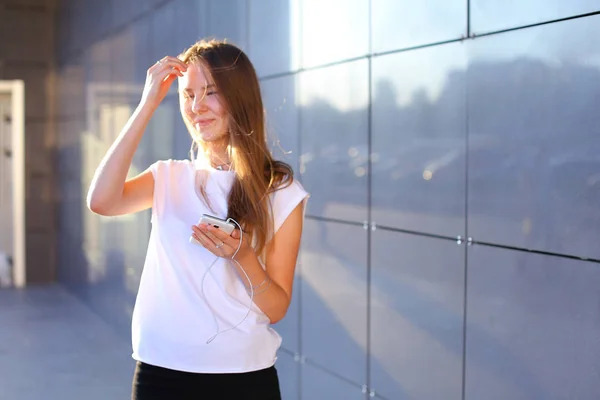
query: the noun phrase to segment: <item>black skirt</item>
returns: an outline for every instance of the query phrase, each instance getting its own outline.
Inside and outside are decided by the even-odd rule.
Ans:
[[[137,362],[132,385],[132,400],[185,400],[189,399],[200,400],[206,399],[215,400],[281,400],[281,397],[277,372],[274,366],[266,369],[243,373],[196,373],[182,372]]]

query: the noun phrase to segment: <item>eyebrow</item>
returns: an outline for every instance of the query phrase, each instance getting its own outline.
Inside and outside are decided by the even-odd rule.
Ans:
[[[204,90],[215,88],[217,86],[214,84],[211,84],[204,86]],[[192,89],[188,87],[189,88],[185,88],[184,91],[193,91]]]

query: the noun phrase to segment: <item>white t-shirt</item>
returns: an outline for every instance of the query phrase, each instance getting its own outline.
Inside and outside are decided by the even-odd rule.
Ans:
[[[206,213],[222,218],[227,217],[227,197],[235,176],[235,172],[214,170],[188,160],[180,161],[157,161],[151,168],[155,182],[152,215],[152,228],[145,262],[132,319],[133,358],[144,363],[180,371],[204,373],[231,373],[255,371],[274,365],[281,338],[270,325],[268,318],[256,305],[252,305],[250,314],[237,328],[221,333],[208,345],[206,341],[217,333],[214,314],[221,332],[238,324],[248,312],[250,297],[232,262],[219,258],[207,274],[202,288],[202,281],[204,274],[217,257],[199,245],[190,243],[191,226],[198,223],[201,214]],[[271,199],[275,233],[299,203],[305,201],[309,195],[295,179],[291,185],[273,193]],[[196,173],[204,174],[205,189],[212,211],[196,192]]]

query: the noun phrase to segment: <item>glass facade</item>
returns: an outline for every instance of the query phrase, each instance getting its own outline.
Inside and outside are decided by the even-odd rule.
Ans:
[[[593,1],[503,1],[273,0],[113,0],[105,3],[64,1],[60,10],[56,118],[58,130],[58,274],[61,282],[127,337],[150,230],[150,211],[119,218],[97,217],[86,209],[85,196],[96,166],[140,100],[146,69],[165,55],[175,55],[201,37],[228,38],[248,52],[260,75],[273,153],[293,166],[299,179],[311,194],[292,303],[287,317],[275,326],[284,338],[277,364],[285,399],[546,399],[592,399],[600,397],[600,245],[600,115],[597,111],[600,88],[600,23],[600,3]],[[131,174],[137,174],[157,159],[186,158],[191,141],[181,120],[175,91],[169,94],[153,118],[135,156]]]

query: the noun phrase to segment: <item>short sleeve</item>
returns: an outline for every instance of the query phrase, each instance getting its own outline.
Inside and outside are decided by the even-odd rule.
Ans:
[[[152,173],[154,180],[154,187],[152,209],[151,221],[154,223],[156,220],[160,209],[164,208],[164,190],[163,188],[165,171],[168,169],[168,161],[163,160],[159,160],[151,165],[148,169]]]
[[[273,234],[275,234],[298,204],[303,203],[303,214],[306,209],[306,203],[309,197],[309,195],[298,181],[294,179],[290,185],[274,192],[272,199],[272,206],[274,222],[274,227]]]
[[[171,197],[178,195],[176,189],[181,186],[179,181],[181,180],[183,171],[188,167],[185,161],[173,160],[168,160],[160,160],[152,164],[148,169],[152,173],[154,180],[154,187],[152,211],[151,221],[155,222],[160,215],[164,214],[165,210],[168,206],[166,197],[168,192]]]

